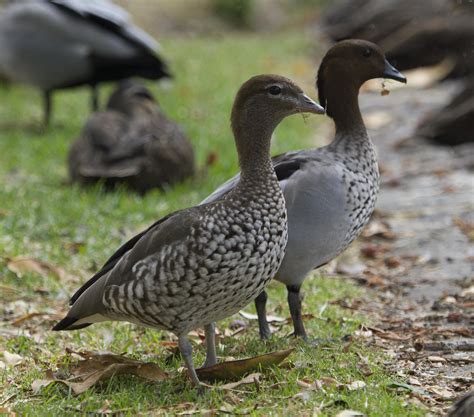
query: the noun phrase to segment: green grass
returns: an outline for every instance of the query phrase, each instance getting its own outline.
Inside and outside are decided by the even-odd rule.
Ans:
[[[165,111],[185,128],[196,150],[199,165],[203,167],[209,153],[217,154],[217,162],[194,179],[178,186],[167,193],[153,192],[143,197],[121,190],[107,194],[98,187],[85,190],[67,185],[66,154],[71,141],[77,136],[88,114],[88,92],[81,90],[56,93],[53,126],[42,133],[37,127],[41,116],[40,95],[31,89],[16,86],[0,93],[0,246],[1,311],[5,316],[3,327],[11,329],[10,318],[17,315],[15,301],[22,300],[29,304],[31,311],[53,313],[65,307],[69,295],[127,238],[170,211],[196,204],[237,170],[236,155],[229,127],[229,116],[233,97],[240,84],[252,75],[267,72],[280,73],[295,79],[313,96],[314,60],[315,51],[310,36],[293,32],[284,34],[258,35],[239,34],[220,38],[162,39],[164,53],[170,62],[176,80],[170,87],[148,83]],[[170,358],[160,341],[169,339],[169,334],[120,323],[97,325],[83,331],[57,334],[48,331],[54,322],[45,315],[23,323],[20,329],[25,335],[9,335],[0,331],[0,352],[7,350],[25,357],[24,364],[0,371],[0,402],[21,415],[59,415],[96,412],[105,406],[124,415],[172,415],[184,409],[178,405],[192,402],[198,410],[225,409],[232,401],[227,392],[215,389],[202,393],[192,389],[176,369],[182,365],[180,359]],[[249,412],[253,415],[310,415],[322,404],[326,405],[320,415],[333,415],[346,408],[362,411],[371,416],[420,416],[425,414],[386,387],[393,379],[383,369],[383,354],[356,341],[344,342],[366,319],[329,304],[321,315],[318,310],[330,300],[356,296],[358,289],[346,281],[316,276],[305,283],[305,311],[316,316],[307,322],[308,333],[330,341],[316,347],[306,345],[286,336],[292,331],[290,325],[283,326],[271,341],[264,343],[258,340],[255,321],[240,338],[226,338],[218,348],[218,356],[242,358],[292,346],[296,348],[290,358],[290,368],[267,370],[259,387],[246,386],[238,396],[241,402],[233,405],[233,412]],[[106,350],[155,361],[173,375],[169,380],[152,384],[127,376],[116,377],[76,397],[62,385],[50,385],[35,396],[31,390],[31,382],[62,362],[66,347],[75,349]],[[314,116],[306,120],[296,116],[285,120],[275,133],[273,153],[319,145],[317,133],[323,119]],[[7,269],[7,259],[16,256],[30,256],[62,267],[69,275],[63,280],[31,274],[19,278]],[[324,377],[331,377],[344,384],[363,379],[367,385],[363,390],[353,391],[331,387],[311,392],[302,398],[293,397],[301,391],[298,380],[313,381]],[[271,313],[288,316],[284,287],[273,282],[269,289]],[[372,375],[365,377],[357,365],[367,356]],[[195,347],[195,362],[204,360],[204,347]],[[234,318],[230,318],[218,325],[223,330]],[[103,98],[111,90],[102,88]]]

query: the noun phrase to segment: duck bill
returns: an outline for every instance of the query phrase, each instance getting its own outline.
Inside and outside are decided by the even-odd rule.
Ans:
[[[302,93],[298,95],[298,100],[297,111],[300,112],[304,112],[318,114],[323,114],[325,113],[325,109],[317,103],[311,99],[306,95],[306,94]]]
[[[385,61],[385,68],[383,73],[383,77],[386,78],[395,80],[403,83],[407,83],[407,80],[405,76],[401,73],[386,60]]]

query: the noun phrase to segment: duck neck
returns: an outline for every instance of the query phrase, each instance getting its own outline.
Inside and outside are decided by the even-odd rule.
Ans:
[[[359,85],[355,83],[334,83],[334,88],[329,87],[325,95],[326,99],[326,109],[328,116],[334,120],[336,128],[336,136],[347,134],[349,133],[356,134],[366,133],[366,129],[362,117],[359,106],[358,99]]]
[[[248,111],[244,110],[236,114],[234,113],[232,119],[232,128],[235,139],[239,157],[239,163],[241,171],[241,184],[246,184],[270,180],[276,177],[270,158],[270,151],[271,139],[273,132],[279,121],[262,112],[256,111]]]
[[[324,98],[324,102],[328,116],[334,120],[336,128],[335,140],[328,146],[337,152],[343,153],[347,156],[351,156],[358,161],[369,161],[368,165],[370,170],[377,170],[377,160],[374,147],[367,133],[360,110],[358,100],[359,89],[362,83],[356,81],[352,78],[340,74],[325,72],[327,78],[323,78],[322,82],[318,83],[318,87],[322,92],[319,98]]]

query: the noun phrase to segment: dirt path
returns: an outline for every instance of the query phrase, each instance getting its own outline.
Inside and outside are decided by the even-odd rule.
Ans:
[[[391,370],[406,381],[407,386],[397,388],[409,392],[412,401],[419,401],[433,410],[442,413],[459,394],[473,388],[474,364],[474,277],[473,272],[474,250],[474,144],[453,148],[437,146],[413,135],[417,124],[429,112],[441,106],[459,88],[457,83],[448,83],[425,90],[405,88],[391,92],[390,97],[381,97],[379,93],[369,93],[361,95],[361,108],[378,151],[383,180],[376,213],[358,246],[359,258],[346,273],[350,275],[359,268],[358,281],[376,289],[367,299],[346,307],[366,311],[378,324],[362,330],[360,336],[387,350],[392,359],[386,364]]]

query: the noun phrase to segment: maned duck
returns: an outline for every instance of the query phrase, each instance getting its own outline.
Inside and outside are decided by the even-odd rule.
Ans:
[[[97,98],[96,85],[101,82],[118,80],[133,76],[155,79],[170,76],[165,64],[156,54],[158,44],[147,34],[130,22],[129,15],[121,8],[106,0],[22,0],[6,5],[0,16],[0,76],[14,82],[29,84],[43,91],[45,103],[44,122],[48,123],[51,111],[51,94],[53,90],[85,85],[90,85],[93,89],[92,106],[97,109]]]
[[[379,184],[379,174],[375,150],[364,125],[358,104],[358,92],[361,85],[369,79],[383,77],[405,82],[405,77],[389,64],[381,50],[373,43],[360,40],[347,40],[335,44],[327,53],[323,59],[318,72],[317,81],[320,103],[325,106],[327,115],[334,120],[336,127],[335,140],[330,144],[322,148],[290,152],[274,157],[272,161],[285,198],[288,212],[289,238],[284,259],[274,278],[287,286],[289,307],[293,322],[295,335],[307,339],[301,313],[300,288],[306,276],[310,271],[327,263],[343,251],[359,234],[373,212]],[[264,290],[256,299],[260,336],[265,339],[271,335],[265,312],[267,295]],[[220,187],[202,203],[208,203],[220,199],[235,187],[241,177],[237,175]]]
[[[71,181],[86,185],[102,181],[108,189],[118,184],[124,184],[142,194],[153,188],[165,188],[192,175],[194,171],[194,152],[192,147],[181,128],[164,115],[148,89],[131,81],[123,81],[109,99],[106,111],[96,113],[90,116],[81,135],[71,146],[68,159]]]
[[[55,326],[52,330],[71,330],[83,328],[93,323],[108,320],[127,321],[173,332],[178,336],[178,343],[193,383],[199,383],[192,361],[192,348],[186,333],[198,327],[204,327],[208,337],[208,354],[206,365],[216,363],[213,322],[234,314],[256,297],[276,273],[283,257],[287,239],[287,219],[284,199],[270,159],[270,144],[272,132],[284,117],[300,112],[323,113],[323,109],[307,97],[299,87],[284,77],[273,75],[261,75],[252,78],[243,84],[235,99],[231,119],[242,175],[233,191],[212,203],[181,210],[166,216],[126,243],[106,262],[102,269],[77,291],[71,299],[72,306],[66,317]]]

